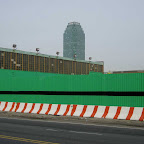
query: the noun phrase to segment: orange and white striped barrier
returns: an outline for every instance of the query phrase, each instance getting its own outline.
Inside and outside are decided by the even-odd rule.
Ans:
[[[25,103],[7,102],[0,102],[0,111],[18,112],[25,113],[32,113],[41,114],[52,115],[71,116],[88,117],[103,118],[116,119],[135,120],[143,121],[144,119],[144,107],[127,107],[109,106],[103,106],[85,105],[79,105],[55,104],[50,104],[32,103]]]

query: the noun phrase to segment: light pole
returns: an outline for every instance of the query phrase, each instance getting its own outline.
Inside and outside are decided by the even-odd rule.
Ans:
[[[36,48],[36,51],[38,55],[40,49],[38,48]]]
[[[76,56],[77,57],[75,53],[74,55],[74,60],[76,60]]]
[[[57,51],[56,54],[58,58],[58,55],[61,53]]]
[[[75,62],[75,72],[74,72],[76,75],[76,59],[77,55],[75,53],[74,56],[73,55]]]
[[[40,73],[40,57],[39,57],[38,70]],[[41,49],[37,48],[36,49],[37,54],[35,55],[38,55],[39,54],[39,50]],[[37,58],[38,58],[38,57],[37,56]]]
[[[104,61],[96,61],[102,63],[102,73],[104,73]]]
[[[57,57],[57,62],[58,60],[57,64],[58,68],[58,74],[59,72],[59,62],[58,55],[61,53],[57,51],[56,53]]]
[[[15,44],[13,44],[12,48],[13,46],[13,50],[16,50],[17,45]]]
[[[92,59],[92,57],[89,57],[89,61],[93,60]]]
[[[89,57],[89,73],[91,69],[90,68],[90,63],[92,59],[92,57]]]

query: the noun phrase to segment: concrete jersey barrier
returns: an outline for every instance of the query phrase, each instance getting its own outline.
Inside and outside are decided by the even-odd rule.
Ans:
[[[41,114],[52,115],[69,116],[88,117],[100,118],[117,119],[132,120],[136,120],[143,121],[144,119],[144,107],[128,107],[110,106],[104,106],[86,105],[79,105],[55,104],[51,104],[33,103],[25,103],[7,102],[0,102],[0,111],[16,112],[25,113],[30,113]]]

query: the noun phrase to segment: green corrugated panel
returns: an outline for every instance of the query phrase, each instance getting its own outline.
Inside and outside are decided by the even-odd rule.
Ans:
[[[53,74],[49,73],[31,72],[11,70],[4,70],[0,69],[0,91],[140,91],[144,92],[144,73],[122,74],[113,74],[91,73],[88,75],[75,75]],[[81,96],[58,95],[54,96],[40,95],[0,95],[0,101],[4,101],[27,102],[44,103],[61,104],[76,104],[95,105],[118,106],[127,106],[144,107],[144,96],[92,96],[88,95],[84,96],[80,95]]]
[[[106,80],[105,81],[105,91],[144,91],[144,73],[127,73],[123,74],[106,74],[104,75]]]
[[[58,104],[71,104],[88,105],[94,105],[111,106],[120,106],[137,107],[144,107],[144,97],[136,96],[132,96],[134,97],[127,96],[123,97],[119,96],[115,97],[117,96],[76,96],[58,95],[47,95],[49,96],[43,95],[0,95],[0,101],[17,102],[37,103],[41,103]]]

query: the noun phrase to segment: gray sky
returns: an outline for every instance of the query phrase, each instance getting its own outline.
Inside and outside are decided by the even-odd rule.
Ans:
[[[60,51],[60,55],[62,56],[63,48],[63,34],[66,27],[69,22],[75,21],[79,22],[84,30],[86,37],[86,60],[90,55],[93,59],[93,61],[105,61],[105,71],[122,70],[140,70],[144,69],[144,0],[0,0],[0,47],[11,48],[13,43],[17,43],[18,49],[28,51],[35,51],[36,46],[40,48],[40,52],[45,54],[54,55],[56,51]]]

